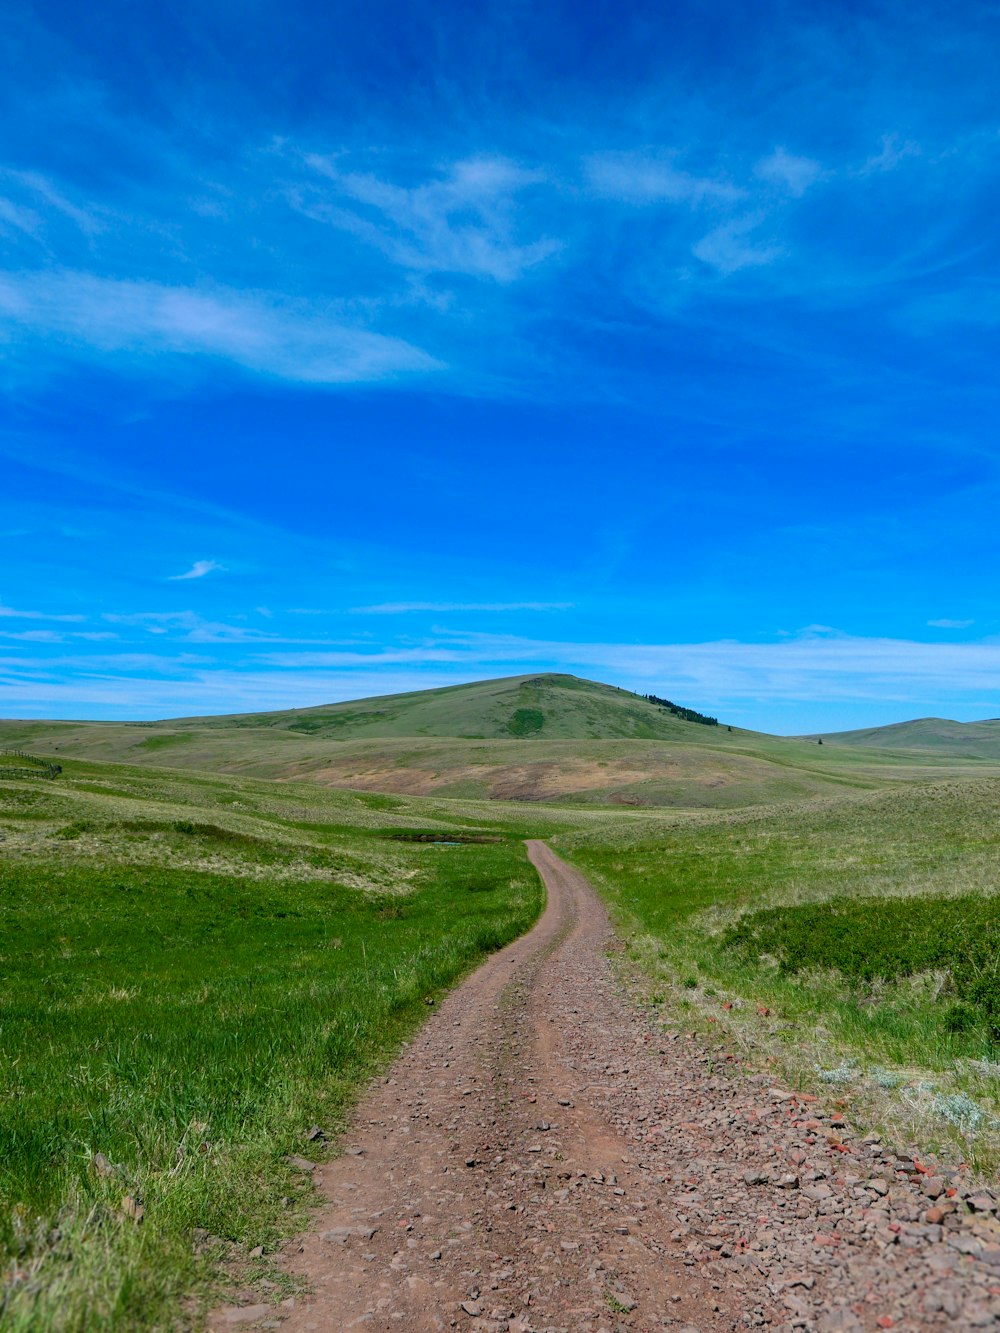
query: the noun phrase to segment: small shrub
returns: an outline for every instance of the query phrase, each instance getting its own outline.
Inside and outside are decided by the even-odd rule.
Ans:
[[[545,719],[543,712],[536,708],[517,708],[513,714],[507,725],[508,733],[514,736],[525,736],[540,731],[544,725]]]
[[[957,1127],[964,1132],[974,1132],[988,1119],[985,1111],[971,1098],[964,1092],[946,1095],[938,1093],[934,1098],[934,1109],[949,1123]]]
[[[93,827],[92,823],[88,821],[82,820],[80,821],[75,821],[58,830],[55,836],[67,840],[74,840],[82,834],[92,831]]]
[[[972,1030],[978,1025],[979,1017],[974,1007],[966,1002],[960,1001],[949,1006],[944,1017],[944,1024],[947,1031],[953,1033],[964,1033]]]
[[[945,1012],[944,1025],[949,1032],[963,1032],[985,1022],[993,1041],[1000,1042],[1000,898],[968,895],[944,898],[834,898],[822,903],[769,909],[745,917],[723,935],[723,947],[759,962],[765,954],[776,958],[780,973],[790,975],[813,969],[836,971],[850,981],[869,983],[894,980],[930,972],[947,972],[957,1001]]]

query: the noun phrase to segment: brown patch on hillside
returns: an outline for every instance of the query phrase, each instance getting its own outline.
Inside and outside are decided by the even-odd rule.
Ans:
[[[332,787],[415,796],[460,792],[500,801],[540,802],[604,792],[614,804],[632,805],[656,804],[646,799],[641,790],[628,790],[648,784],[674,783],[705,788],[718,788],[732,784],[735,775],[718,769],[682,764],[673,759],[654,761],[642,766],[629,759],[599,761],[587,758],[558,761],[550,760],[514,764],[470,763],[441,769],[433,767],[433,755],[425,767],[419,760],[401,769],[390,756],[378,763],[358,762],[357,757],[345,757],[345,761],[311,769],[300,766],[285,775],[286,780],[305,779]]]

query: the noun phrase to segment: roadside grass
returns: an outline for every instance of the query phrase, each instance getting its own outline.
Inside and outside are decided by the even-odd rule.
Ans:
[[[720,1042],[770,1066],[798,1087],[833,1095],[895,1138],[911,1139],[994,1172],[1000,1164],[1000,1060],[996,994],[1000,947],[1000,785],[995,780],[917,785],[823,801],[673,821],[667,818],[563,833],[554,842],[604,893],[632,957],[650,978],[650,991],[663,1015],[718,1034]]]
[[[664,1020],[700,1029],[799,1088],[824,1092],[891,1137],[941,1150],[993,1171],[1000,1163],[1000,1053],[989,1012],[961,968],[980,946],[979,978],[999,961],[1000,781],[981,779],[914,784],[735,811],[602,809],[330,789],[316,784],[67,759],[56,783],[0,783],[0,1249],[7,1267],[0,1297],[2,1327],[81,1330],[168,1327],[218,1289],[220,1264],[301,1227],[310,1199],[309,1181],[286,1163],[314,1123],[335,1136],[354,1097],[428,1011],[424,1001],[532,922],[543,895],[519,840],[545,836],[604,892],[631,959],[645,973],[647,998]],[[861,773],[836,756],[845,781]]]
[[[0,796],[0,1249],[6,1270],[0,1293],[0,1325],[14,1330],[172,1327],[184,1303],[208,1298],[222,1258],[269,1246],[301,1224],[309,1195],[307,1180],[284,1161],[289,1153],[314,1155],[304,1135],[316,1123],[333,1137],[354,1097],[427,1012],[426,1004],[484,956],[530,926],[543,895],[520,842],[510,839],[446,847],[394,840],[380,826],[384,808],[313,788],[308,796],[268,784],[71,764],[65,780],[51,785],[3,784]],[[421,806],[419,820],[404,808],[390,811],[394,826],[449,827],[448,812]],[[462,829],[491,832],[456,810]]]

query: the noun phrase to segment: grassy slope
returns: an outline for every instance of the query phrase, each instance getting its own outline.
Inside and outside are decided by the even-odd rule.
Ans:
[[[5,977],[0,1009],[0,1248],[15,1279],[0,1296],[0,1324],[6,1327],[74,1329],[164,1327],[180,1295],[206,1280],[218,1258],[271,1241],[300,1222],[304,1184],[283,1162],[286,1153],[309,1151],[303,1132],[315,1122],[333,1130],[355,1091],[426,1011],[424,1001],[488,952],[525,929],[541,906],[539,886],[518,840],[444,848],[395,840],[386,833],[410,829],[488,830],[476,809],[193,775],[157,775],[72,763],[59,782],[0,784],[0,949]],[[146,1208],[141,1227],[128,1214],[127,1195]],[[211,1236],[199,1257],[191,1253],[195,1233]],[[107,1175],[94,1168],[98,1152],[115,1165]]]
[[[412,736],[442,736],[488,739],[528,736],[540,739],[677,739],[694,724],[684,723],[665,710],[626,690],[564,674],[542,674],[505,678],[299,710],[225,718],[181,720],[181,725],[209,725],[219,730],[236,726],[265,726],[340,739]]]
[[[895,1131],[969,1154],[992,1169],[1000,1160],[996,1118],[1000,1113],[1000,1066],[995,1065],[996,1048],[984,1020],[951,1030],[957,999],[950,969],[960,969],[967,947],[962,925],[972,911],[999,926],[1000,784],[993,780],[927,784],[727,814],[705,813],[683,820],[651,815],[626,827],[612,823],[558,834],[555,844],[603,889],[637,957],[650,972],[661,998],[683,1018],[705,1020],[729,1042],[768,1050],[790,1077],[813,1090],[829,1082]],[[855,904],[872,950],[896,959],[914,954],[913,975],[868,981],[842,950],[843,971],[829,965],[837,955],[812,918],[797,940],[805,963],[794,971],[782,968],[779,946],[799,905],[838,901]],[[781,909],[764,953],[727,947],[727,929],[772,907]],[[929,935],[934,943],[935,967],[922,967]],[[911,929],[904,906],[919,898]],[[976,906],[963,914],[962,899]]]
[[[547,674],[505,678],[308,708],[265,713],[175,719],[170,721],[141,724],[153,749],[157,746],[157,738],[191,731],[230,732],[267,730],[339,740],[424,736],[439,736],[490,739],[528,737],[539,739],[677,739],[687,735],[694,724],[680,721],[667,711],[628,691],[567,675]]]
[[[768,801],[806,798],[934,773],[944,776],[967,768],[1000,771],[976,757],[832,745],[685,722],[628,692],[566,676],[515,678],[295,712],[145,724],[0,722],[0,745],[20,746],[61,759],[70,756],[154,766],[313,781],[344,788],[482,799],[673,807],[705,806],[727,808]],[[510,732],[539,721],[537,729],[516,737]]]
[[[964,723],[942,718],[922,718],[891,725],[823,735],[824,744],[855,747],[874,747],[884,751],[904,750],[996,762],[1000,759],[1000,718]]]

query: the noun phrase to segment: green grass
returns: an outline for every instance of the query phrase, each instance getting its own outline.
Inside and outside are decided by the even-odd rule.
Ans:
[[[3,1288],[0,1325],[16,1328],[164,1327],[208,1293],[222,1259],[277,1240],[301,1224],[309,1188],[284,1162],[314,1122],[335,1131],[352,1099],[427,1011],[424,1001],[533,920],[542,896],[519,839],[545,836],[595,881],[669,1020],[703,1028],[802,1087],[829,1087],[893,1137],[952,1147],[982,1165],[1000,1164],[1000,1058],[987,983],[997,967],[1000,785],[983,760],[789,740],[680,722],[633,696],[566,676],[496,682],[301,713],[165,724],[2,724],[0,742],[52,755],[66,770],[56,782],[0,782],[0,1243],[14,1279]],[[671,733],[647,737],[642,703]],[[425,733],[364,736],[365,731],[419,726]],[[450,834],[461,846],[440,847],[425,839]],[[138,1224],[123,1199],[146,1211]]]
[[[616,828],[610,823],[560,835],[555,843],[604,891],[636,961],[652,976],[657,992],[670,997],[674,1016],[724,1034],[721,1039],[768,1057],[801,1087],[835,1085],[895,1133],[947,1145],[992,1168],[1000,1162],[1000,1048],[996,1041],[996,976],[1000,966],[1000,783],[990,780],[925,785],[755,811],[672,820],[662,816]],[[969,1123],[949,1118],[949,1097],[972,1096],[980,1110],[971,1139]],[[897,1084],[894,1106],[882,1095]]]
[[[773,908],[745,916],[723,934],[723,947],[742,955],[748,961],[772,959],[784,977],[817,969],[832,971],[864,990],[877,984],[939,971],[942,979],[935,992],[948,1000],[942,1015],[948,1032],[984,1031],[995,1044],[1000,1038],[1000,898],[972,895],[958,898],[864,899],[838,897],[825,902]]]
[[[922,718],[885,726],[824,735],[824,744],[832,743],[841,746],[903,749],[915,752],[930,752],[967,758],[995,761],[1000,757],[1000,718],[963,723],[941,718]]]
[[[447,848],[395,841],[374,822],[382,812],[338,794],[268,791],[269,784],[155,779],[121,770],[70,775],[42,792],[25,784],[0,787],[0,965],[5,976],[0,1011],[0,1246],[15,1280],[4,1287],[0,1316],[3,1327],[78,1329],[168,1326],[185,1294],[205,1290],[220,1254],[273,1242],[302,1220],[303,1181],[283,1162],[286,1154],[307,1151],[304,1132],[317,1122],[333,1133],[358,1089],[427,1012],[425,1001],[528,926],[540,908],[541,891],[520,842],[508,840]],[[137,1224],[126,1196],[146,1211]],[[213,1237],[196,1256],[194,1235]]]
[[[885,746],[872,745],[882,733],[874,731],[865,745],[812,742],[690,722],[631,692],[564,674],[503,679],[301,710],[151,723],[0,722],[0,743],[28,749],[61,763],[68,758],[311,782],[344,789],[467,800],[529,801],[570,806],[737,809],[748,805],[806,799],[924,778],[1000,773],[1000,751],[970,745],[894,749],[897,729],[884,729]]]

